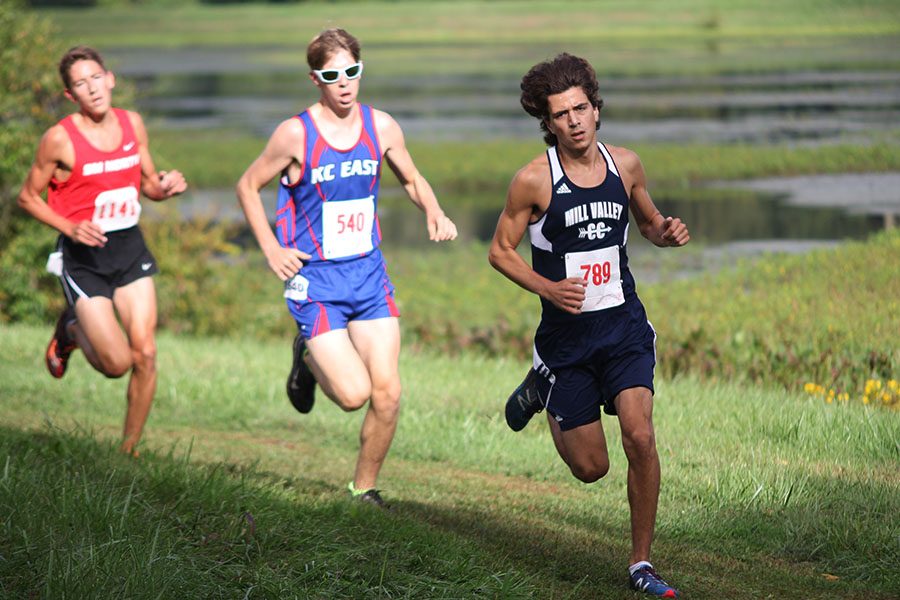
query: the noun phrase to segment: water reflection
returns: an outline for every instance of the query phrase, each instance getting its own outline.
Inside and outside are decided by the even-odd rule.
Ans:
[[[810,72],[695,76],[638,76],[601,74],[601,91],[606,101],[601,136],[612,143],[628,145],[635,142],[785,144],[865,143],[895,139],[900,121],[900,72]],[[690,226],[694,244],[676,253],[655,253],[632,227],[631,245],[635,268],[661,272],[659,255],[679,257],[674,272],[690,272],[768,251],[801,251],[847,239],[859,239],[894,223],[900,211],[900,180],[863,175],[855,179],[801,178],[726,183],[721,190],[703,190],[699,201],[693,191],[657,193],[654,198],[664,214],[680,215]],[[316,90],[307,81],[300,56],[292,49],[276,48],[195,48],[112,51],[112,61],[122,65],[122,73],[138,84],[137,102],[155,126],[181,130],[229,128],[267,137],[281,120],[317,100]],[[393,113],[411,142],[462,140],[474,142],[495,137],[537,140],[536,123],[518,107],[519,79],[508,74],[522,72],[523,52],[540,60],[557,52],[555,48],[492,48],[490,64],[479,64],[481,50],[465,47],[428,47],[429,73],[422,74],[422,57],[408,48],[374,48],[375,56],[402,63],[401,76],[379,73],[377,58],[367,70],[363,100]],[[441,200],[459,226],[462,241],[486,243],[491,237],[504,199],[501,194],[464,203],[442,196]],[[382,227],[386,238],[399,247],[420,248],[428,243],[421,212],[393,197],[382,204]],[[232,190],[195,190],[177,204],[184,217],[212,214],[225,222],[244,223]],[[440,72],[443,61],[473,60],[471,73],[452,75]],[[589,58],[596,48],[569,48]]]
[[[796,206],[786,201],[786,194],[733,192],[723,191],[716,200],[700,200],[684,197],[658,197],[653,199],[663,214],[679,216],[690,226],[693,241],[706,246],[714,246],[743,241],[780,239],[801,240],[831,240],[861,239],[886,227],[884,215],[853,212],[837,207],[812,207]],[[441,202],[459,228],[461,241],[489,242],[504,202],[503,194],[474,199],[470,195],[463,199],[444,195]],[[379,209],[382,231],[391,244],[414,248],[429,244],[423,214],[417,208],[388,192]],[[244,219],[232,190],[192,190],[176,202],[182,218],[208,217],[218,221],[243,225]],[[264,194],[265,205],[270,222],[274,222],[274,201]],[[154,204],[146,203],[145,214],[151,218],[159,215]],[[633,226],[630,233],[630,243],[641,236]]]
[[[605,102],[603,131],[606,138],[621,143],[649,140],[658,141],[728,143],[768,143],[790,141],[822,142],[872,138],[894,129],[900,120],[900,72],[846,74],[806,73],[791,78],[781,75],[685,77],[621,77],[600,81]],[[240,128],[266,137],[280,121],[318,99],[303,75],[255,70],[244,72],[203,72],[134,75],[139,87],[138,105],[165,128]],[[435,75],[424,77],[380,77],[375,70],[368,74],[362,99],[393,114],[411,139],[435,140],[535,136],[534,123],[518,106],[518,78]]]

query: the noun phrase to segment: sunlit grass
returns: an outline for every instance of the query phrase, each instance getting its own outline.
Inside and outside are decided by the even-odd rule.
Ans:
[[[634,4],[581,2],[359,2],[346,9],[327,2],[306,2],[302,4],[213,6],[193,4],[159,7],[143,5],[82,10],[48,9],[63,29],[63,37],[82,42],[83,32],[91,30],[92,43],[102,47],[186,46],[273,46],[273,39],[284,46],[302,49],[315,33],[327,26],[344,26],[363,40],[368,58],[384,63],[384,71],[462,73],[518,71],[563,47],[580,52],[617,73],[704,73],[734,70],[770,71],[785,68],[870,68],[897,64],[897,57],[887,49],[900,33],[896,5],[890,1],[830,2],[826,10],[812,0],[786,3],[773,0],[734,3],[723,0],[693,0],[675,5],[659,0]],[[463,55],[472,45],[483,48],[481,57],[462,60],[433,60],[430,65],[410,58],[438,48],[441,56]],[[268,61],[295,64],[296,51],[268,51]]]
[[[271,597],[386,597],[631,598],[624,586],[628,528],[625,462],[616,420],[605,418],[613,470],[600,484],[577,484],[555,453],[542,414],[518,435],[507,430],[501,412],[503,400],[524,374],[527,361],[404,351],[400,363],[405,392],[400,426],[380,484],[399,511],[396,516],[354,511],[342,491],[351,476],[361,415],[343,413],[320,394],[312,414],[297,416],[284,398],[283,381],[290,362],[289,338],[276,342],[183,338],[164,333],[159,340],[160,386],[137,463],[114,454],[124,402],[124,381],[103,380],[76,354],[64,381],[44,375],[40,357],[50,327],[0,326],[0,389],[5,415],[0,434],[0,505],[4,512],[0,587],[14,596],[68,590],[79,595],[154,597],[166,589],[186,597],[243,595]],[[895,566],[900,554],[892,516],[900,510],[897,447],[900,425],[893,412],[833,403],[769,386],[658,379],[654,415],[664,474],[655,552],[657,564],[693,598],[889,598],[898,584]],[[729,577],[723,582],[714,565],[728,565]]]
[[[639,290],[659,334],[662,370],[671,374],[691,370],[712,378],[746,376],[758,381],[779,382],[797,390],[808,382],[855,397],[864,395],[867,380],[896,379],[900,363],[900,312],[897,301],[900,296],[900,268],[896,259],[900,246],[900,231],[880,233],[866,242],[848,242],[835,249],[817,251],[801,256],[768,255],[723,273],[659,286],[644,286]]]
[[[735,180],[762,177],[820,174],[880,172],[900,170],[900,154],[895,143],[885,140],[867,144],[842,144],[813,147],[798,147],[787,144],[773,146],[643,143],[628,146],[640,156],[655,193],[669,193],[714,180]],[[499,140],[468,142],[410,142],[410,151],[418,167],[435,189],[440,199],[450,205],[473,206],[484,205],[486,195],[499,207],[504,202],[506,189],[516,171],[545,149],[535,127],[534,140]],[[162,168],[177,168],[183,171],[190,184],[198,188],[232,188],[240,175],[261,152],[266,142],[264,138],[232,131],[212,130],[186,131],[152,130],[151,148]],[[399,192],[395,177],[385,168],[383,186],[388,197]]]

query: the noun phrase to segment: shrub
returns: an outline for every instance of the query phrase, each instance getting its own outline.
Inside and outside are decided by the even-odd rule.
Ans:
[[[63,51],[56,32],[48,20],[24,11],[18,1],[5,1],[0,16],[0,253],[18,232],[23,220],[22,212],[16,209],[15,199],[29,167],[40,136],[45,129],[60,117],[62,101],[56,63]]]

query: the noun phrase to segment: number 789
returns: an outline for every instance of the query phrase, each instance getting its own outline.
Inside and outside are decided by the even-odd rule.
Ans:
[[[584,271],[583,278],[585,282],[589,282],[595,285],[601,285],[609,282],[611,277],[611,265],[609,261],[599,263],[592,263],[580,265],[579,268]]]

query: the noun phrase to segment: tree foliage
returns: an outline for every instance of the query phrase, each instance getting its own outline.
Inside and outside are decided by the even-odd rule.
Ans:
[[[63,107],[62,87],[57,72],[57,63],[64,50],[50,21],[23,8],[19,1],[3,0],[4,10],[0,11],[0,253],[20,229],[23,218],[16,205],[15,198],[31,163],[40,136],[49,126],[60,118]]]

